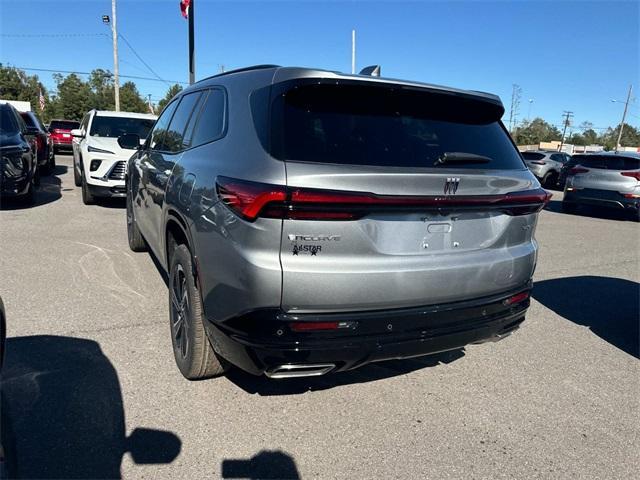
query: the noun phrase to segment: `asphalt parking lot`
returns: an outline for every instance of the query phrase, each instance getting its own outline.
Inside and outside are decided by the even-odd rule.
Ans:
[[[43,180],[36,207],[28,208],[5,204],[0,214],[0,292],[6,307],[8,322],[8,350],[2,382],[3,416],[9,419],[21,476],[36,478],[429,478],[638,478],[640,459],[640,384],[639,339],[640,225],[621,217],[599,213],[567,216],[559,210],[560,191],[540,218],[537,234],[540,248],[532,306],[522,329],[502,342],[479,345],[439,356],[377,364],[351,372],[314,379],[275,382],[235,372],[226,378],[196,382],[185,381],[174,365],[169,334],[167,290],[162,277],[149,254],[128,251],[123,202],[108,202],[89,207],[82,204],[80,190],[74,186],[70,157],[58,156],[56,174]]]

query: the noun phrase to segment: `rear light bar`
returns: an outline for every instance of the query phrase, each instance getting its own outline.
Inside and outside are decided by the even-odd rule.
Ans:
[[[490,209],[503,211],[510,215],[522,215],[539,212],[548,202],[552,195],[541,188],[533,190],[515,192],[499,195],[469,196],[408,196],[380,195],[364,192],[349,192],[291,187],[250,182],[218,176],[216,184],[218,195],[221,201],[241,217],[251,222],[259,217],[304,220],[355,220],[375,211],[398,210],[467,210]]]
[[[570,169],[569,174],[575,175],[576,174],[585,173],[589,171],[590,170],[580,167],[574,167]]]
[[[621,175],[628,177],[634,178],[639,181],[640,181],[640,172],[637,172],[629,171],[627,172],[621,172]]]
[[[357,322],[349,321],[328,321],[310,322],[292,322],[288,325],[293,332],[300,332],[321,331],[351,329],[355,328]]]
[[[538,165],[546,165],[546,162],[545,161],[537,160],[535,161],[530,161],[530,163]]]

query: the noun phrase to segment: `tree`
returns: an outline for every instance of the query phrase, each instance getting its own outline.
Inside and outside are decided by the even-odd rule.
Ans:
[[[120,110],[126,112],[149,113],[149,108],[147,103],[140,95],[134,82],[128,81],[123,84],[120,88]]]
[[[92,107],[101,110],[115,110],[113,75],[107,70],[97,69],[92,71],[88,82],[92,90],[91,101]]]
[[[161,99],[157,106],[156,113],[159,114],[175,95],[182,91],[183,88],[178,84],[173,84],[169,89],[163,99]]]
[[[0,98],[7,100],[17,100],[30,102],[32,108],[44,121],[48,121],[54,113],[54,110],[47,90],[39,80],[38,75],[28,75],[22,70],[12,67],[6,67],[0,64]],[[39,97],[41,91],[45,99],[45,108],[44,112],[40,112],[39,101]]]
[[[92,108],[91,101],[91,90],[89,84],[85,82],[75,74],[70,74],[65,77],[59,74],[54,74],[54,80],[56,81],[58,94],[56,100],[56,114],[64,118],[77,121],[81,120],[85,113]]]
[[[621,146],[635,147],[640,146],[640,131],[625,122],[622,136],[620,142]],[[598,142],[604,146],[606,150],[615,150],[620,127],[618,124],[614,129],[610,127],[599,137]]]
[[[515,142],[519,145],[533,145],[542,142],[546,142],[561,139],[561,133],[557,128],[538,117],[531,121],[525,121],[522,126],[518,128],[514,136]]]

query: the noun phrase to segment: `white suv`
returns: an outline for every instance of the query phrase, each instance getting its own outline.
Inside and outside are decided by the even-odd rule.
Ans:
[[[133,152],[129,149],[122,148],[117,141],[120,136],[126,134],[135,134],[144,140],[153,126],[157,116],[149,114],[92,110],[84,116],[79,129],[72,130],[73,139],[74,185],[82,187],[82,197],[84,204],[92,204],[95,197],[125,197],[125,168],[126,162]]]

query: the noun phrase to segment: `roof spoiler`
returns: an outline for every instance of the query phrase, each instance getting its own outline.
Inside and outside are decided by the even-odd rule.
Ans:
[[[381,66],[379,65],[372,65],[364,68],[359,72],[360,75],[364,75],[376,77],[380,77],[381,71]]]

